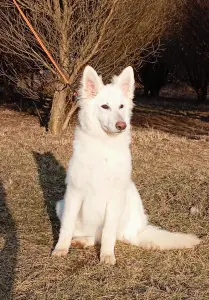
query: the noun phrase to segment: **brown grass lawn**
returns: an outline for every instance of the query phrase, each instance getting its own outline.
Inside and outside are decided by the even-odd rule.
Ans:
[[[94,247],[87,250],[71,249],[67,258],[50,257],[50,252],[57,238],[59,224],[55,216],[54,209],[55,202],[63,196],[65,172],[72,149],[72,129],[63,137],[54,137],[44,132],[35,117],[4,109],[0,109],[0,172],[1,176],[0,189],[0,300],[32,300],[115,299],[158,300],[162,299],[175,300],[209,300],[209,217],[209,143],[206,135],[208,130],[201,131],[202,126],[208,129],[207,119],[201,122],[196,113],[192,116],[188,111],[181,126],[172,120],[170,130],[174,134],[166,133],[171,117],[168,112],[167,117],[159,113],[151,114],[148,108],[142,105],[134,115],[134,123],[141,126],[133,128],[133,141],[132,146],[134,171],[133,176],[150,217],[151,222],[169,229],[195,233],[202,238],[202,244],[194,250],[183,250],[163,252],[157,251],[146,251],[136,247],[118,243],[116,249],[117,265],[113,267],[100,266],[98,258],[98,248]],[[186,138],[191,131],[188,123],[196,130],[195,135],[199,140]],[[200,210],[196,216],[189,213],[192,205]],[[174,129],[184,126],[185,131],[179,135]]]

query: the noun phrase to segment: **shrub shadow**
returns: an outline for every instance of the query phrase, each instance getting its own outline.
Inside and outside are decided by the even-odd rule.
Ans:
[[[9,210],[6,203],[6,193],[2,182],[0,182],[0,239],[1,243],[0,250],[0,299],[4,300],[8,300],[13,299],[13,288],[15,276],[15,269],[17,262],[17,258],[19,246],[16,227],[15,223]]]

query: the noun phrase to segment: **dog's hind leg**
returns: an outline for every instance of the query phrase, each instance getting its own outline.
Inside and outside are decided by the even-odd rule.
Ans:
[[[92,246],[96,245],[95,244],[95,239],[92,235],[92,237],[83,236],[85,237],[75,237],[72,239],[71,246],[73,247],[82,248],[86,248]]]
[[[147,218],[143,208],[143,205],[137,190],[134,184],[132,183],[127,191],[127,198],[126,205],[124,209],[124,214],[122,218],[122,225],[118,234],[118,239],[125,242],[138,246],[145,248],[152,249],[157,249],[164,250],[173,249],[192,248],[199,244],[200,240],[194,235],[175,232],[169,232],[160,228],[153,226],[148,224]]]
[[[137,234],[137,233],[145,228],[148,222],[143,206],[140,196],[134,183],[131,181],[126,192],[126,202],[124,206],[123,214],[121,216],[120,221],[120,225],[119,229],[117,233],[117,238],[118,240],[128,242],[138,235]]]

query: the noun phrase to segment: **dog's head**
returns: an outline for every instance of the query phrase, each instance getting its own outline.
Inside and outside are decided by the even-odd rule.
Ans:
[[[79,117],[81,125],[91,131],[102,130],[108,134],[116,134],[124,132],[130,125],[131,112],[133,107],[134,81],[134,75],[132,67],[125,68],[119,76],[114,76],[111,84],[103,85],[102,79],[92,67],[87,66],[84,70],[81,82],[81,86],[79,94],[79,99],[81,111]]]

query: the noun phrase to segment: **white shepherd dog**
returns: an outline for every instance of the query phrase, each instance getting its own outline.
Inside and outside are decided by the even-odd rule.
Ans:
[[[133,67],[126,67],[118,77],[114,77],[111,84],[104,85],[101,78],[92,67],[87,66],[83,73],[79,95],[80,99],[79,125],[76,129],[73,154],[70,160],[66,180],[67,185],[64,200],[57,202],[57,213],[61,223],[59,239],[52,255],[57,256],[67,255],[70,246],[75,244],[85,247],[91,246],[97,243],[101,243],[100,262],[114,265],[116,261],[114,251],[116,240],[147,248],[162,249],[160,250],[170,249],[191,248],[200,243],[199,239],[193,235],[181,233],[172,233],[148,224],[148,220],[139,194],[136,187],[131,178],[132,166],[130,147],[131,138],[130,129],[130,122],[133,105],[134,81]]]

